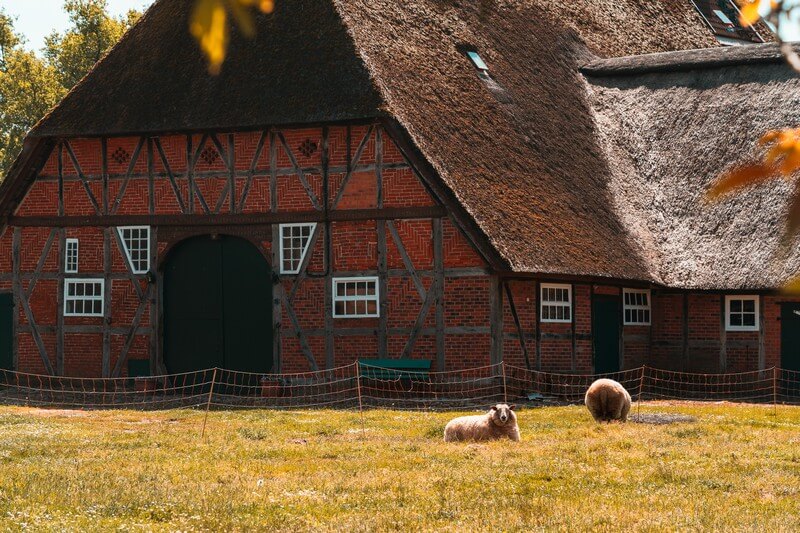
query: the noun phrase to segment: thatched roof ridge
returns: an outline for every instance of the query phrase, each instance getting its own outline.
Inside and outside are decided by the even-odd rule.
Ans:
[[[735,46],[665,52],[612,58],[595,58],[581,67],[581,72],[589,76],[631,75],[660,72],[670,72],[763,64],[773,64],[785,62],[778,44],[771,43],[742,46]],[[800,45],[795,47],[800,49]]]

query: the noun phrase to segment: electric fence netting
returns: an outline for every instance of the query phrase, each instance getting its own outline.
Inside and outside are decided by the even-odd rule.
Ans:
[[[775,368],[749,372],[722,374],[687,373],[643,367],[605,375],[566,374],[535,371],[503,363],[476,368],[441,372],[415,372],[355,363],[338,368],[313,372],[270,375],[215,369],[179,374],[138,378],[75,378],[0,371],[0,405],[74,409],[120,409],[151,410],[185,408],[228,409],[251,408],[274,409],[387,409],[433,411],[482,409],[499,402],[533,406],[581,403],[588,387],[596,378],[606,377],[619,381],[630,393],[634,401],[668,400],[709,401],[800,405],[800,372]]]

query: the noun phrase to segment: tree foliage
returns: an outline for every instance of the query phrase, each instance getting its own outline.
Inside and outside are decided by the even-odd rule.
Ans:
[[[76,84],[102,57],[140,17],[140,13],[131,10],[126,17],[117,18],[110,17],[107,12],[106,0],[66,0],[64,8],[69,15],[72,26],[65,34],[53,32],[46,38],[44,52],[46,61],[56,69],[60,82],[64,87],[69,88]]]
[[[63,34],[53,33],[47,38],[45,47],[41,56],[24,48],[24,39],[15,31],[13,19],[0,9],[0,180],[20,151],[24,137],[28,130],[53,107],[120,38],[138,19],[140,14],[132,10],[125,17],[115,18],[108,15],[106,0],[65,0],[64,8],[70,16],[71,27]]]

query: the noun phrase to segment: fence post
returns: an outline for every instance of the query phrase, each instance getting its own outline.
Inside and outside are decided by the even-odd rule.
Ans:
[[[502,376],[503,392],[503,403],[508,403],[507,389],[506,370],[506,366],[504,361],[501,361],[500,365],[501,365]]]
[[[641,372],[640,381],[637,400],[637,416],[641,421],[641,405],[645,375],[646,369],[646,365],[641,367]]]
[[[777,366],[773,366],[773,397],[774,415],[777,416],[777,409],[778,387],[778,374],[779,370]]]
[[[204,438],[207,423],[210,407],[212,400],[215,382],[218,368],[214,368],[212,378],[211,385],[207,401],[206,410],[202,430],[201,435],[201,439]]]
[[[354,363],[356,370],[357,389],[359,410],[362,429],[362,437],[365,436],[365,426],[363,410],[363,404],[361,386],[361,381],[360,364],[358,360]]]

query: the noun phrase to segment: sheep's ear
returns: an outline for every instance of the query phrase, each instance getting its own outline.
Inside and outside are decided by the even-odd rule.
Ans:
[[[490,410],[492,411],[496,411],[497,410],[497,406],[495,405],[493,406],[492,406]]]
[[[509,406],[509,409],[513,411],[514,409],[515,411],[516,405],[513,405],[513,404]]]

